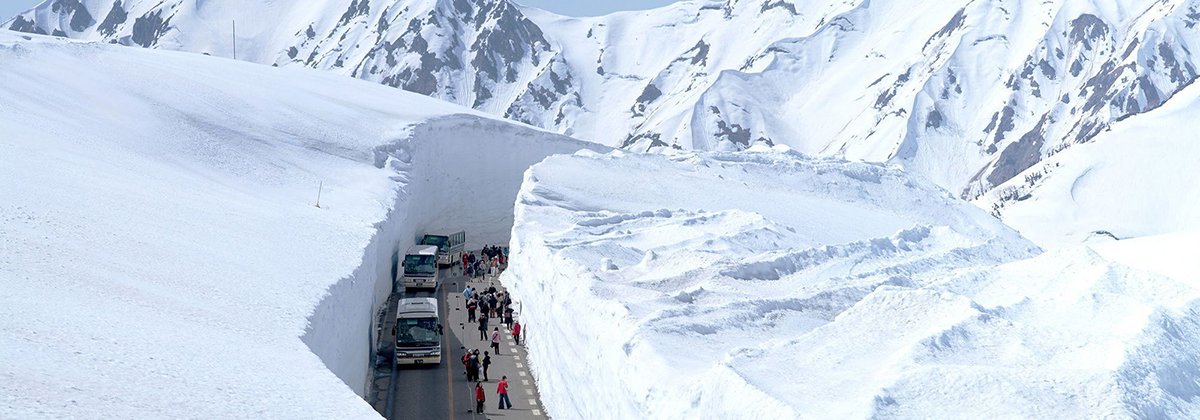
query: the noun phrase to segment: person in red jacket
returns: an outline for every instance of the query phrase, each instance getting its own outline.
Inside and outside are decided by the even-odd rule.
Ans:
[[[498,385],[499,403],[499,409],[511,409],[512,405],[509,399],[507,394],[508,388],[507,377],[502,375],[502,378]]]
[[[511,330],[514,340],[517,345],[520,345],[520,341],[521,325],[519,321],[513,323],[512,330]]]
[[[477,382],[475,390],[476,409],[476,413],[483,413],[485,400],[486,400],[485,392],[481,382]]]

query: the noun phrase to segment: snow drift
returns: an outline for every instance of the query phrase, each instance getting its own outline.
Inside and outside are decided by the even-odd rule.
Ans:
[[[512,206],[524,169],[550,154],[595,146],[485,117],[469,109],[355,80],[298,69],[277,69],[190,54],[136,50],[0,31],[0,273],[0,393],[0,418],[95,416],[134,417],[254,417],[259,416],[345,418],[378,416],[359,396],[365,387],[374,312],[391,288],[394,252],[424,229],[454,223],[475,233],[474,243],[506,241]],[[443,205],[460,209],[464,214],[445,214]],[[319,183],[324,183],[319,208],[315,206]]]
[[[1102,417],[1195,417],[1200,411],[1193,401],[1200,368],[1187,349],[1200,345],[1196,298],[1200,296],[1200,268],[1171,246],[1189,243],[1196,235],[1112,244],[1111,248],[1066,248],[1045,254],[995,219],[924,181],[884,166],[810,158],[785,149],[755,148],[749,153],[678,153],[667,156],[586,153],[552,157],[530,169],[518,198],[512,264],[503,279],[523,305],[531,363],[549,413],[557,418],[728,418],[1005,417],[1028,418]],[[651,187],[631,189],[648,178],[658,181]]]

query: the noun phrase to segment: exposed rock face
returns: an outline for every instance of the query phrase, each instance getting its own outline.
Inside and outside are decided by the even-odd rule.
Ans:
[[[737,150],[759,142],[789,145],[806,153],[898,163],[965,197],[976,197],[1053,154],[1090,139],[1120,119],[1157,108],[1197,77],[1197,60],[1190,51],[1200,51],[1200,0],[1124,0],[1118,9],[1094,0],[1007,0],[998,2],[894,0],[856,1],[713,0],[678,4],[651,11],[578,19],[561,17],[501,0],[323,0],[318,6],[243,2],[237,10],[198,0],[55,0],[5,23],[12,30],[157,48],[176,49],[229,57],[233,44],[228,22],[239,21],[238,58],[277,66],[298,65],[339,73],[439,98],[584,139],[640,150],[659,147]]]

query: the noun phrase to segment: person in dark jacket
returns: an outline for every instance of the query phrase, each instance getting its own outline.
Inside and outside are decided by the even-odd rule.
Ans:
[[[476,310],[478,306],[476,300],[472,299],[467,302],[468,316],[468,322],[476,322]]]
[[[486,335],[487,333],[487,318],[484,316],[480,316],[478,320],[479,322],[479,327],[478,327],[480,334],[480,340],[483,341],[487,339]]]
[[[482,361],[482,365],[484,381],[489,381],[488,372],[488,368],[491,363],[491,359],[489,353],[485,350]]]
[[[484,404],[486,399],[485,393],[481,382],[477,382],[475,390],[476,413],[483,413]]]

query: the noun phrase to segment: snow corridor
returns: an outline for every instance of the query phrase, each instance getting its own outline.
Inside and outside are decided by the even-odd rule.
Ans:
[[[390,146],[375,150],[376,166],[394,170],[393,180],[398,184],[394,204],[386,219],[376,225],[376,231],[363,253],[361,264],[352,274],[335,284],[310,315],[308,327],[302,339],[327,367],[360,396],[365,395],[369,379],[371,354],[376,340],[374,317],[392,291],[392,279],[398,249],[412,244],[423,231],[442,228],[466,230],[468,249],[478,249],[487,244],[508,243],[512,225],[514,203],[526,169],[550,155],[573,153],[582,149],[606,151],[604,146],[522,128],[510,124],[463,115],[440,118],[413,126],[407,136]]]

